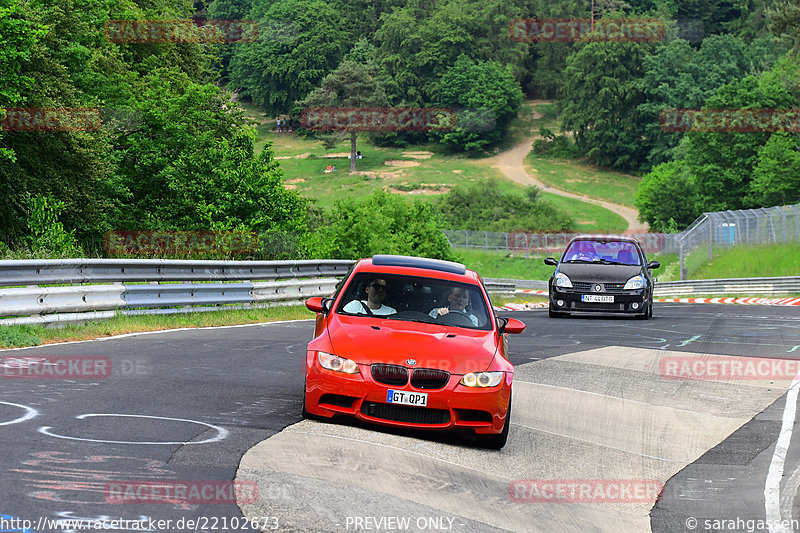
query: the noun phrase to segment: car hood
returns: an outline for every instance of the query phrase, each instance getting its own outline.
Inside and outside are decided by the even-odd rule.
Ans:
[[[563,273],[569,277],[571,281],[605,282],[614,283],[625,283],[628,279],[641,273],[642,266],[614,265],[595,264],[579,263],[561,263],[558,268],[558,271]]]
[[[336,355],[352,359],[360,364],[385,363],[417,368],[433,368],[446,370],[453,374],[461,374],[486,370],[491,362],[497,349],[493,332],[397,320],[342,316],[338,316],[329,329],[329,340]],[[414,365],[407,364],[408,358],[417,361]]]

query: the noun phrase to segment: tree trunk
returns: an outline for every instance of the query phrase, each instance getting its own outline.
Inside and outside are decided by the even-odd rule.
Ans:
[[[357,132],[351,132],[351,139],[350,137],[351,144],[350,167],[350,172],[356,172],[356,140]]]

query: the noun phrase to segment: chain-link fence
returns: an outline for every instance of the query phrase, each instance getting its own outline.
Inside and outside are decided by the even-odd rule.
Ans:
[[[687,279],[693,258],[697,260],[712,260],[716,249],[725,248],[742,244],[772,244],[792,242],[800,242],[800,204],[756,209],[705,213],[699,217],[684,231],[676,236],[680,261],[680,280]]]
[[[551,254],[560,254],[571,239],[580,234],[574,233],[495,232],[459,230],[444,230],[445,234],[452,247],[477,248],[487,250],[499,250],[520,255],[533,256],[539,256]],[[677,234],[642,233],[619,235],[591,234],[594,238],[609,237],[633,237],[639,241],[646,253],[677,253],[678,249],[676,241]]]

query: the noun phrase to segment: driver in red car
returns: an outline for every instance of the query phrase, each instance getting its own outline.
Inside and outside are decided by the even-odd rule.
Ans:
[[[433,318],[453,312],[457,312],[467,316],[476,327],[480,325],[478,319],[475,315],[468,313],[466,309],[469,304],[469,294],[466,289],[459,287],[454,287],[448,292],[447,299],[448,305],[444,307],[434,308],[429,314]]]
[[[355,314],[380,315],[388,315],[396,313],[395,309],[383,304],[388,290],[388,286],[386,280],[379,278],[371,280],[365,290],[367,294],[367,301],[358,299],[350,302],[343,308],[344,312]]]

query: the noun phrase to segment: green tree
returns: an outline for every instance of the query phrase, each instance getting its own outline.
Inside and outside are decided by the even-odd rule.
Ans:
[[[501,0],[445,0],[441,2],[414,2],[383,16],[381,26],[374,36],[378,52],[378,64],[383,75],[388,97],[393,104],[424,105],[434,101],[440,79],[462,54],[474,60],[492,61],[512,66],[515,78],[519,80],[529,44],[512,41],[508,29],[509,21],[526,15],[512,3]]]
[[[538,189],[529,186],[524,195],[503,191],[497,179],[488,179],[466,185],[458,185],[441,198],[438,207],[446,224],[447,229],[457,229],[477,231],[496,231],[505,232],[517,230],[526,231],[557,231],[568,230],[573,227],[573,221],[570,216],[540,198]]]
[[[26,14],[28,5],[20,0],[7,0],[0,3],[0,74],[0,121],[6,116],[3,108],[17,106],[25,101],[23,93],[32,86],[34,79],[21,73],[23,62],[29,60],[31,47],[47,34],[46,27],[33,21]],[[13,150],[3,146],[2,133],[0,131],[0,161],[4,160],[13,162],[15,158]]]
[[[765,145],[759,150],[758,161],[753,172],[753,178],[750,184],[750,204],[765,207],[800,203],[800,138],[795,134],[777,133],[772,135]]]
[[[561,125],[562,129],[573,131],[578,148],[589,158],[600,165],[627,171],[638,170],[645,166],[645,159],[650,147],[644,136],[645,128],[638,106],[644,102],[644,96],[639,88],[643,71],[642,64],[645,57],[652,48],[652,44],[627,42],[592,42],[580,48],[568,57],[563,90]]]
[[[281,39],[273,39],[266,35],[255,42],[238,44],[230,63],[230,81],[232,87],[239,89],[240,94],[265,110],[267,114],[278,115],[289,111],[295,102],[303,98],[319,85],[323,78],[339,64],[346,50],[351,37],[343,28],[340,16],[330,4],[321,0],[255,0],[249,17],[268,27],[291,23],[294,30]]]
[[[774,40],[759,40],[748,45],[740,38],[730,35],[712,35],[704,39],[698,51],[686,41],[680,39],[671,41],[643,59],[644,76],[638,84],[646,100],[637,107],[645,126],[645,135],[652,146],[647,158],[650,166],[674,159],[673,151],[682,138],[682,134],[663,130],[659,122],[660,113],[666,108],[700,108],[717,89],[726,84],[769,69],[776,62],[781,49]]]
[[[328,108],[334,107],[353,108],[364,108],[386,106],[386,99],[383,87],[375,76],[374,67],[371,63],[360,63],[349,59],[343,61],[333,72],[324,78],[320,86],[298,103],[298,107],[307,108],[319,107]],[[345,134],[349,136],[351,145],[350,172],[356,172],[357,138],[358,129],[349,129]]]
[[[643,177],[638,189],[635,200],[636,207],[639,211],[639,220],[647,223],[652,231],[663,232],[670,232],[679,231],[689,225],[702,211],[697,204],[697,194],[694,181],[685,163],[681,161],[674,161],[656,165],[652,170]]]
[[[767,132],[704,132],[696,131],[685,134],[686,162],[695,178],[700,204],[704,211],[712,211],[750,207],[746,201],[761,147],[766,144],[771,134]],[[785,87],[779,71],[770,71],[725,85],[706,101],[705,107],[713,109],[725,108],[740,109],[782,109],[794,107],[796,103]]]
[[[795,49],[800,48],[800,4],[795,0],[780,0],[773,3],[766,13],[770,29],[775,35],[784,35],[788,37],[792,43]]]
[[[465,55],[461,55],[453,66],[446,71],[440,82],[436,96],[437,103],[444,106],[453,107],[458,110],[456,120],[451,129],[433,132],[431,137],[442,142],[446,146],[461,151],[476,152],[498,143],[503,137],[512,118],[515,117],[522,101],[522,92],[512,73],[510,66],[504,66],[492,61],[474,61]]]
[[[126,136],[121,147],[123,153],[120,171],[125,176],[125,184],[131,195],[123,224],[127,227],[154,229],[242,229],[260,231],[279,229],[299,229],[304,225],[305,203],[295,192],[285,190],[281,182],[282,172],[274,159],[269,145],[257,157],[254,152],[254,131],[246,126],[240,109],[229,102],[229,96],[214,85],[196,83],[175,69],[158,69],[146,78],[143,97],[142,124],[137,131]]]
[[[381,253],[408,255],[450,260],[455,259],[449,244],[443,233],[439,216],[429,203],[418,201],[411,203],[398,196],[378,190],[372,196],[362,199],[346,199],[337,202],[328,219],[328,224],[318,229],[314,241],[319,246],[314,255],[345,259],[357,259]]]

